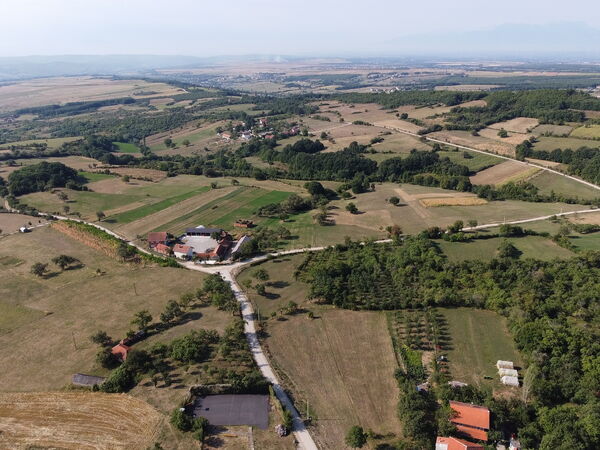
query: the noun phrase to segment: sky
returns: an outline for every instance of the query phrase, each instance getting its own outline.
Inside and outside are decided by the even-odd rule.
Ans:
[[[576,22],[599,28],[600,4],[597,0],[570,0],[566,8],[564,0],[504,0],[500,3],[481,0],[431,0],[427,1],[375,0],[293,0],[77,0],[0,0],[0,56],[84,54],[151,54],[203,56],[265,54],[333,56],[351,54],[374,54],[395,47],[389,42],[401,42],[404,36],[428,33],[450,33],[489,29],[506,24],[551,24],[559,22]]]

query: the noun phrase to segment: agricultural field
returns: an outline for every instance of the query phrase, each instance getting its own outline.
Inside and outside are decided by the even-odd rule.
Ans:
[[[522,360],[516,349],[512,338],[508,330],[505,318],[491,311],[468,308],[441,308],[437,310],[442,313],[446,321],[448,334],[451,339],[450,345],[451,349],[446,352],[449,363],[449,368],[453,379],[471,384],[483,388],[490,388],[495,392],[513,392],[515,388],[505,387],[501,385],[495,364],[499,360],[513,361],[517,368],[523,369]],[[485,379],[486,376],[493,379]]]
[[[573,129],[573,127],[566,125],[541,124],[532,130],[532,134],[537,137],[542,136],[546,134],[554,136],[562,137],[566,137],[570,134]]]
[[[529,139],[534,135],[531,134],[527,134],[512,132],[507,132],[508,136],[503,138],[498,135],[499,132],[498,129],[490,128],[484,128],[478,132],[480,136],[489,139],[500,142],[505,144],[509,144],[515,146],[520,144]]]
[[[121,153],[131,153],[133,154],[140,153],[140,149],[137,145],[130,143],[116,142],[112,143],[114,144],[118,147],[118,151]]]
[[[460,145],[480,150],[511,157],[515,157],[515,147],[510,143],[488,138],[481,136],[473,136],[470,132],[458,130],[453,130],[447,131],[446,130],[428,134],[429,137],[443,141],[449,144],[453,144]]]
[[[28,227],[32,226],[36,226],[47,223],[45,222],[47,221],[41,218],[36,218],[31,216],[18,214],[0,213],[0,236],[9,234],[18,231],[20,227],[24,226]]]
[[[51,162],[58,162],[78,170],[90,170],[94,165],[99,163],[96,159],[80,156],[70,156],[57,158],[59,157],[44,158],[44,161]],[[0,177],[7,179],[10,174],[11,173],[21,168],[22,166],[36,164],[41,161],[37,159],[15,159],[15,165],[10,166],[8,165],[0,165]]]
[[[0,287],[0,358],[4,362],[0,380],[3,389],[13,391],[43,391],[60,389],[69,384],[71,375],[78,372],[105,376],[106,371],[95,364],[95,356],[98,348],[89,341],[89,336],[100,329],[104,330],[115,339],[123,338],[130,327],[129,323],[134,313],[146,308],[157,318],[168,300],[177,298],[183,293],[195,290],[202,285],[204,277],[202,273],[170,268],[125,264],[108,257],[50,227],[43,227],[26,234],[17,234],[0,239],[0,276],[3,281]],[[180,325],[173,327],[167,333],[154,336],[147,341],[167,340],[197,328],[206,326],[222,330],[231,318],[230,314],[208,307],[198,311],[192,310],[189,318]],[[69,270],[61,271],[49,259],[64,253],[77,259],[82,263]],[[47,276],[39,278],[29,272],[35,262],[49,263]],[[13,351],[15,342],[19,342],[20,352]],[[169,279],[168,283],[156,281]]]
[[[212,150],[223,148],[225,144],[216,133],[216,128],[225,124],[225,122],[218,122],[201,124],[197,122],[194,122],[173,130],[161,133],[155,134],[146,138],[146,143],[152,151],[156,151],[163,155],[174,154],[179,154],[190,155],[198,151],[204,151],[205,146]],[[163,142],[168,138],[172,140],[177,148],[167,148]],[[184,145],[185,140],[189,141],[189,145]]]
[[[4,149],[8,149],[12,146],[24,146],[34,144],[46,144],[49,149],[55,149],[59,147],[63,144],[67,142],[71,142],[80,139],[78,135],[77,137],[56,138],[40,139],[27,140],[21,141],[11,142],[0,144],[0,150]]]
[[[594,141],[594,140],[571,137],[564,138],[560,137],[554,137],[540,136],[534,146],[534,150],[552,151],[556,149],[570,149],[575,150],[582,147],[600,148],[600,141]]]
[[[571,137],[587,139],[600,139],[600,125],[587,125],[574,129],[571,133]]]
[[[532,175],[541,169],[531,168],[525,164],[515,161],[505,161],[492,167],[485,169],[470,177],[472,185],[501,185],[510,181],[518,181],[526,178]]]
[[[110,78],[90,77],[56,77],[23,81],[8,85],[0,86],[0,111],[8,111],[22,108],[53,104],[62,104],[72,102],[100,100],[125,97],[144,98],[156,96],[164,96],[182,93],[184,90],[164,83],[150,82],[139,80],[114,80]]]
[[[509,132],[524,134],[529,132],[539,125],[538,119],[532,118],[522,117],[518,117],[507,121],[500,122],[490,125],[489,124],[489,128],[496,130],[504,129]]]
[[[248,279],[253,280],[252,275],[256,269],[263,268],[271,275],[270,284],[267,288],[271,298],[257,296],[250,288],[250,298],[261,309],[261,316],[267,316],[266,311],[273,312],[294,300],[303,310],[313,311],[315,318],[311,320],[303,312],[267,320],[267,336],[263,341],[284,384],[292,390],[297,408],[304,414],[308,400],[316,439],[321,448],[338,448],[348,428],[358,423],[364,427],[385,435],[391,433],[390,439],[400,430],[400,424],[395,412],[398,399],[398,391],[393,374],[396,366],[391,340],[386,325],[385,314],[377,312],[359,312],[333,309],[307,302],[307,287],[304,283],[296,281],[293,276],[296,265],[304,256],[279,258],[248,269],[240,275],[241,284]]]
[[[127,395],[84,392],[50,392],[46,393],[0,393],[0,448],[49,448],[72,449],[127,448],[138,449],[149,448],[156,440],[165,420],[161,414],[145,402]]]
[[[530,180],[531,183],[538,187],[541,194],[549,194],[553,192],[580,198],[586,200],[592,200],[600,197],[600,191],[584,184],[548,171],[542,171]]]
[[[491,238],[489,239],[480,239],[465,243],[455,242],[439,241],[439,246],[451,261],[478,260],[490,260],[498,256],[498,248],[505,238]],[[555,258],[569,258],[575,255],[573,252],[557,245],[549,238],[537,236],[529,236],[521,238],[507,238],[506,240],[515,246],[521,253],[520,258],[532,258],[544,260],[551,260]],[[525,226],[529,229],[529,224]]]
[[[448,157],[454,163],[466,166],[473,172],[477,172],[502,163],[506,160],[497,157],[491,154],[484,154],[476,152],[457,150],[453,151],[438,151],[440,158]]]

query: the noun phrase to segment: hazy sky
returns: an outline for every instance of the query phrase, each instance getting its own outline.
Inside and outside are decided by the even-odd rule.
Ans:
[[[431,0],[427,1],[377,0],[364,1],[350,0],[228,0],[222,1],[208,0],[0,0],[0,56],[47,54],[177,54],[204,56],[235,54],[334,54],[367,52],[377,48],[377,44],[406,35],[427,32],[462,31],[485,29],[508,23],[544,24],[568,21],[582,22],[599,28],[600,4],[599,0],[504,0],[500,2],[481,0]]]

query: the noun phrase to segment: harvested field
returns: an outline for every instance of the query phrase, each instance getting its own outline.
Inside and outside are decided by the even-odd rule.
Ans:
[[[407,131],[411,133],[416,133],[423,128],[410,122],[394,118],[386,118],[388,119],[376,121],[375,125],[380,127],[385,128],[392,130],[403,131]]]
[[[537,137],[547,134],[554,136],[563,137],[569,136],[569,135],[573,129],[573,127],[566,125],[541,124],[532,130],[532,134]]]
[[[596,111],[586,110],[585,112],[584,110],[585,116],[587,119],[600,118],[600,111]]]
[[[488,203],[486,199],[470,196],[468,197],[460,197],[448,198],[450,197],[435,198],[421,199],[420,202],[423,206],[428,207],[453,206],[473,206],[482,205]]]
[[[23,146],[33,144],[43,144],[43,143],[47,144],[48,148],[53,149],[60,147],[63,143],[70,142],[80,139],[80,137],[68,137],[64,138],[57,138],[39,139],[19,141],[15,142],[11,142],[0,144],[0,149],[10,149],[11,146]]]
[[[177,94],[186,91],[163,83],[148,82],[140,80],[114,80],[110,78],[88,77],[57,77],[29,80],[15,83],[10,85],[0,86],[0,111],[6,111],[20,108],[54,104],[61,104],[78,101],[87,101],[126,97],[131,96],[137,98]],[[144,92],[153,92],[153,94],[144,94]]]
[[[529,181],[539,188],[540,193],[548,195],[552,192],[566,196],[577,197],[586,200],[591,200],[600,198],[600,190],[594,188],[557,174],[546,171],[543,172],[534,177]]]
[[[115,173],[121,175],[121,176],[126,175],[130,176],[132,178],[137,178],[148,179],[154,182],[160,181],[167,177],[167,173],[163,171],[156,170],[150,169],[134,168],[124,167],[108,167],[111,173]]]
[[[517,133],[528,133],[532,130],[539,125],[539,120],[534,118],[519,117],[510,120],[496,123],[489,126],[489,128],[497,130],[504,129],[507,131]]]
[[[566,149],[568,148],[574,150],[584,147],[596,148],[600,148],[600,140],[594,140],[571,137],[566,138],[558,137],[552,137],[540,136],[535,144],[534,142],[534,149],[539,150],[552,151],[556,149]]]
[[[29,222],[34,226],[42,224],[47,222],[47,221],[38,217],[34,217],[26,215],[7,213],[0,213],[0,236],[18,231],[20,227],[25,226],[30,227]]]
[[[0,393],[0,447],[5,448],[103,449],[146,449],[154,442],[164,418],[161,414],[145,402],[125,394],[109,394],[85,392],[48,392],[46,393]]]
[[[525,158],[526,161],[543,166],[550,168],[555,168],[559,167],[563,164],[561,163],[552,161],[535,159],[531,158]]]
[[[515,147],[506,142],[501,142],[493,139],[489,139],[481,136],[473,136],[470,132],[458,130],[453,130],[451,131],[441,131],[428,134],[428,137],[434,138],[448,143],[449,144],[456,144],[480,150],[513,157],[515,156]]]
[[[508,132],[508,137],[503,138],[498,135],[498,130],[491,128],[485,128],[478,132],[480,136],[490,139],[516,146],[520,144],[524,141],[529,139],[534,135],[530,134],[525,134],[512,132]]]
[[[516,176],[521,176],[521,175],[529,172],[532,168],[522,163],[514,161],[507,161],[494,166],[479,172],[470,178],[472,184],[481,185],[489,184],[494,185],[499,185],[506,182]]]

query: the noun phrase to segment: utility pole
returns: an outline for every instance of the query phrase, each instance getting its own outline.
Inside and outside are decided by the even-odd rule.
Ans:
[[[133,283],[134,292],[136,296],[138,295],[136,287],[136,285],[137,284]]]
[[[75,337],[74,336],[74,332],[72,332],[72,337],[73,343],[75,350],[78,350],[76,343]]]
[[[306,416],[309,421],[310,419],[309,406],[309,402],[307,398],[306,401]]]

